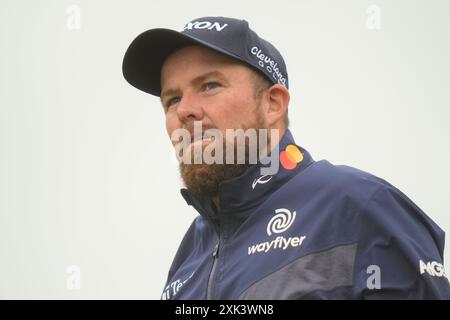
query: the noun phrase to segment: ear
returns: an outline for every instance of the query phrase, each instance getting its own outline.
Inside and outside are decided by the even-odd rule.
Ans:
[[[284,122],[284,116],[287,111],[288,106],[290,99],[290,95],[288,90],[283,85],[279,84],[275,84],[268,88],[266,97],[268,105],[266,112],[266,116],[267,122],[270,127],[280,127]]]

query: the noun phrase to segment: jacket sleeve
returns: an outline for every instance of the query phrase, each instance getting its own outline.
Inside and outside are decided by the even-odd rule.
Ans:
[[[379,187],[368,200],[358,218],[358,226],[355,230],[358,234],[358,247],[354,267],[353,288],[355,297],[359,299],[450,299],[450,286],[443,266],[444,232],[417,206],[405,195],[393,186],[389,185]]]

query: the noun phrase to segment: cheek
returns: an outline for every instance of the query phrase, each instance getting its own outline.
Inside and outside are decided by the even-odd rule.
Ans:
[[[222,98],[221,107],[221,112],[225,114],[227,119],[238,119],[245,120],[249,115],[254,115],[255,107],[255,102],[252,95],[248,93],[244,94],[243,92],[239,92],[229,93],[226,97]]]
[[[168,134],[169,138],[170,138],[174,130],[181,128],[181,124],[177,117],[172,113],[166,113],[165,118],[165,122],[166,130]]]
[[[252,96],[248,97],[248,96],[243,97],[235,96],[233,100],[229,110],[227,113],[227,118],[232,119],[235,124],[239,124],[239,127],[245,126],[246,124],[253,123],[256,115],[256,110],[257,106]]]

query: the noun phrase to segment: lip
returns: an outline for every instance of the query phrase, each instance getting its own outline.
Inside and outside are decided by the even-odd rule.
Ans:
[[[189,148],[201,145],[202,147],[209,144],[209,143],[213,142],[214,139],[210,137],[210,138],[197,139],[197,140],[191,142],[188,147]]]
[[[196,140],[196,136],[194,133],[194,132],[189,131],[189,137],[191,137],[190,142],[191,143],[201,140],[214,140],[214,136],[209,136],[211,137],[205,136],[205,132],[203,130],[201,133]],[[171,137],[171,141],[173,145],[180,143],[184,137],[185,136],[178,136],[177,134],[177,139],[175,139]]]

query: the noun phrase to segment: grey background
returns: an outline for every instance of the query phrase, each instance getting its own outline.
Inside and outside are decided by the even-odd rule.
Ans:
[[[389,181],[404,192],[445,230],[450,230],[448,182],[450,178],[449,118],[450,92],[450,1],[364,1],[358,0],[322,1],[142,1],[0,1],[0,298],[123,299],[159,299],[171,261],[184,233],[196,214],[179,195],[180,180],[168,137],[165,132],[163,113],[158,100],[129,86],[122,77],[121,65],[124,52],[133,38],[146,29],[157,27],[179,28],[193,18],[209,15],[220,15],[245,18],[256,31],[280,49],[287,63],[291,88],[290,119],[296,142],[310,151],[315,160],[326,159],[335,164],[347,164],[372,173]],[[377,5],[381,10],[381,28],[373,31],[366,26],[368,5]],[[69,265],[77,265],[81,271],[81,289],[71,290],[66,286]],[[81,11],[80,29],[69,29],[67,23],[72,15],[65,10],[75,4]]]

